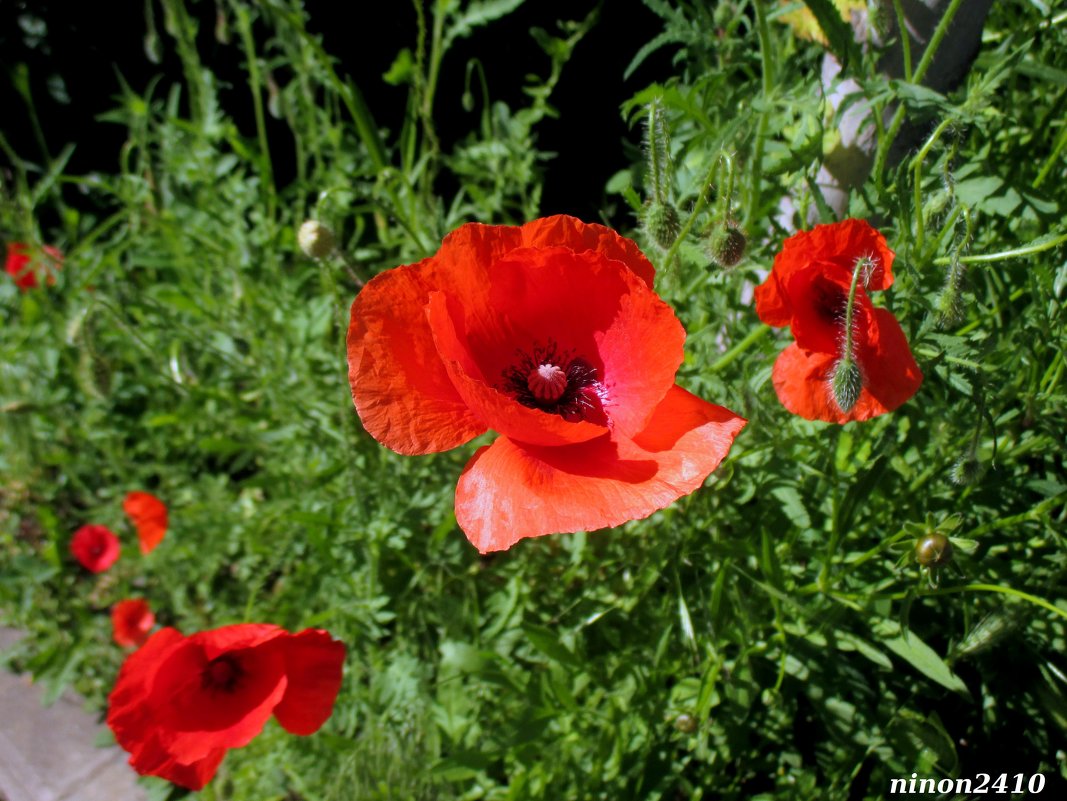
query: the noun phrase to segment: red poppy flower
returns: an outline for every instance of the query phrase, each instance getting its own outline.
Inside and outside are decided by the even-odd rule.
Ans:
[[[155,617],[147,603],[142,599],[127,599],[119,602],[112,607],[111,616],[114,642],[122,647],[139,647],[147,640],[152,629],[155,624]]]
[[[867,292],[889,289],[893,281],[892,267],[894,256],[882,235],[863,220],[851,219],[798,233],[786,240],[767,279],[754,291],[758,317],[772,326],[789,326],[796,340],[779,355],[771,377],[780,400],[788,410],[807,419],[839,423],[865,420],[895,410],[919,390],[923,378],[897,320],[889,311],[872,305]],[[841,362],[852,363],[859,390],[848,408],[843,410],[830,384]],[[851,321],[846,321],[848,300],[852,288],[854,271],[858,271]]]
[[[70,545],[71,552],[78,562],[88,570],[94,573],[99,573],[108,569],[120,556],[120,544],[118,539],[107,527],[96,525],[84,525],[74,533]]]
[[[119,744],[130,753],[129,764],[142,775],[156,775],[192,790],[199,790],[213,777],[227,750],[246,745],[260,732],[272,714],[287,731],[300,735],[313,734],[330,717],[341,682],[345,647],[323,630],[308,629],[294,635],[270,624],[237,624],[185,637],[173,628],[162,628],[124,662],[109,700],[107,721]]]
[[[349,375],[355,406],[367,431],[383,444],[403,454],[423,454],[455,448],[492,428],[502,436],[476,452],[462,473],[456,492],[456,518],[469,539],[481,552],[507,549],[521,538],[613,526],[649,515],[697,489],[722,460],[745,421],[727,409],[703,401],[673,383],[683,356],[684,330],[669,306],[653,292],[654,268],[633,242],[604,227],[557,215],[518,227],[466,224],[448,236],[435,256],[379,274],[362,289],[352,306],[348,340]]]
[[[24,291],[38,287],[38,271],[43,268],[49,285],[55,284],[54,271],[59,269],[63,260],[63,255],[59,250],[51,246],[46,245],[41,248],[43,255],[39,258],[34,258],[30,246],[23,243],[13,242],[7,244],[6,270],[14,279],[18,287]]]
[[[123,510],[132,521],[137,531],[142,554],[148,554],[161,542],[165,535],[168,525],[168,511],[164,503],[150,493],[135,491],[127,494],[123,503]]]

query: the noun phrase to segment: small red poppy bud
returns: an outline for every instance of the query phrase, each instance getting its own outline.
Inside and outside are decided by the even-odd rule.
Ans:
[[[336,239],[333,232],[325,225],[315,220],[307,220],[300,227],[297,237],[300,248],[309,258],[322,259],[332,254],[336,246]]]
[[[919,564],[925,567],[938,567],[949,563],[953,557],[953,548],[948,538],[942,534],[935,532],[927,535],[918,541],[915,548],[916,558]]]
[[[541,364],[530,373],[527,380],[527,384],[530,391],[537,400],[546,403],[556,402],[564,393],[568,384],[565,372],[558,366],[551,364]]]

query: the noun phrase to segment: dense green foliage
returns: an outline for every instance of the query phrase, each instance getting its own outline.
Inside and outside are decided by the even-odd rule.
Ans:
[[[595,18],[536,30],[548,66],[527,85],[528,106],[509,109],[469,83],[478,127],[446,153],[434,131],[436,79],[450,43],[512,11],[520,2],[432,2],[386,79],[410,87],[409,117],[400,131],[381,131],[355,84],[336,70],[296,0],[222,4],[254,101],[256,129],[238,130],[199,54],[194,19],[180,0],[162,0],[157,44],[179,55],[186,81],[137,93],[123,85],[100,123],[124,125],[129,135],[115,174],[68,175],[64,158],[5,152],[11,169],[1,175],[0,237],[60,246],[67,258],[55,285],[24,293],[0,280],[0,611],[30,635],[5,660],[57,688],[72,684],[101,709],[124,655],[110,639],[109,606],[130,594],[148,598],[161,622],[189,632],[245,620],[327,628],[350,647],[345,681],[332,719],[312,738],[289,737],[274,722],[249,747],[231,753],[203,799],[881,798],[892,777],[1044,772],[1052,798],[1067,779],[1067,619],[1065,315],[1067,32],[1063,3],[1009,0],[994,4],[979,58],[963,87],[947,96],[879,76],[871,54],[849,64],[878,109],[898,103],[928,125],[904,160],[877,171],[850,196],[850,215],[871,219],[898,253],[896,286],[887,295],[926,377],[919,394],[893,414],[841,427],[793,418],[775,398],[769,370],[789,336],[757,321],[750,294],[797,221],[779,211],[786,195],[804,209],[834,126],[819,80],[820,46],[794,37],[770,3],[645,0],[664,22],[651,47],[673,52],[675,76],[638,93],[626,107],[634,137],[608,190],[660,273],[656,284],[689,331],[681,385],[750,419],[726,461],[701,490],[648,519],[606,531],[525,540],[506,553],[481,559],[455,526],[451,493],[473,445],[432,457],[399,457],[365,435],[351,406],[343,348],[348,308],[360,278],[432,254],[445,233],[465,221],[520,222],[543,214],[537,130],[571,53]],[[141,558],[120,504],[128,489],[150,489],[170,506],[171,529],[162,546]],[[99,578],[82,571],[67,552],[71,532],[86,522],[106,524],[123,537],[123,558]],[[645,237],[636,218],[655,196],[678,209],[684,236],[667,252]],[[710,264],[703,239],[728,217],[747,233],[748,253],[731,271]],[[311,215],[335,229],[344,255],[314,263],[296,249],[295,229]],[[298,176],[290,186],[275,185],[265,115],[288,123]],[[937,530],[956,543],[950,565],[923,569],[913,555],[917,540]],[[639,145],[651,112],[651,157],[667,168],[655,188]],[[155,799],[170,786],[150,779]]]

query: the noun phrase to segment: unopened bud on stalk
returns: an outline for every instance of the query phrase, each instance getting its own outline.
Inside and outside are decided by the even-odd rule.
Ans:
[[[944,285],[936,300],[937,318],[937,325],[943,329],[957,325],[962,320],[964,313],[962,299],[963,284],[967,268],[959,261],[958,254],[953,258],[946,276]]]
[[[834,366],[830,379],[830,388],[833,399],[842,412],[847,414],[855,405],[862,390],[862,375],[859,367],[855,360],[849,354],[845,354]]]
[[[325,225],[315,220],[307,220],[301,225],[297,236],[299,247],[309,258],[322,259],[332,254],[336,247],[336,239],[333,232]]]
[[[671,203],[653,200],[646,206],[643,221],[645,230],[658,246],[665,250],[669,249],[677,239],[681,227],[681,223],[678,212]]]
[[[747,240],[743,232],[733,223],[715,224],[708,239],[708,254],[713,262],[724,268],[731,268],[737,265],[743,257],[747,244]]]
[[[940,567],[949,563],[953,557],[953,546],[946,536],[937,532],[933,532],[920,539],[916,544],[915,549],[916,560],[922,567]]]
[[[954,484],[962,486],[974,484],[981,476],[983,472],[983,467],[976,454],[972,451],[968,451],[955,463],[951,469],[949,477]]]

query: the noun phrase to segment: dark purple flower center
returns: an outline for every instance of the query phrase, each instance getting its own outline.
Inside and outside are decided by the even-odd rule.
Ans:
[[[213,660],[206,665],[201,674],[202,686],[206,689],[213,689],[229,693],[233,691],[244,672],[235,658],[229,655],[223,655]]]
[[[847,295],[838,284],[820,279],[813,281],[811,288],[813,306],[819,317],[827,323],[836,324],[843,320],[847,304]]]
[[[586,420],[600,422],[603,415],[598,391],[600,386],[596,369],[582,358],[573,356],[570,351],[560,351],[556,343],[551,341],[545,346],[535,344],[531,351],[516,351],[516,363],[503,371],[503,391],[524,406],[560,416],[571,423]]]

